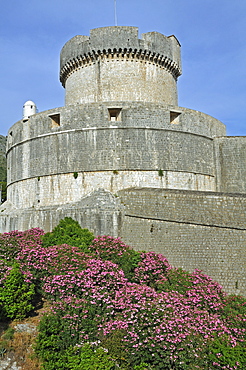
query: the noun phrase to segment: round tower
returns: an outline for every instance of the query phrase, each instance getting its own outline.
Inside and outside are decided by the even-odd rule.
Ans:
[[[7,144],[8,178],[8,199],[18,208],[46,207],[77,202],[100,187],[115,194],[120,190],[131,187],[141,187],[215,191],[217,184],[216,159],[213,138],[225,135],[225,128],[223,124],[206,114],[177,106],[177,78],[181,74],[180,45],[174,36],[167,37],[157,32],[145,33],[139,40],[137,27],[108,27],[91,30],[90,36],[76,36],[66,43],[61,52],[60,79],[66,90],[66,106],[34,114],[35,105],[32,101],[25,104],[24,119],[10,127]]]
[[[138,27],[119,27],[94,28],[90,32],[90,36],[76,36],[66,43],[61,52],[60,65],[60,80],[66,91],[66,105],[100,102],[121,101],[137,101],[177,105],[177,90],[176,81],[181,74],[180,45],[175,36],[167,37],[157,32],[150,32],[142,35],[142,39],[138,39]]]

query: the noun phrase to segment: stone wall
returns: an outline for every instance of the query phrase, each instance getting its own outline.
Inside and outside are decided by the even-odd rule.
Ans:
[[[27,122],[19,121],[9,130],[7,146],[8,172],[8,199],[18,208],[26,208],[37,205],[46,206],[77,201],[90,192],[102,187],[113,193],[126,187],[139,186],[209,191],[216,190],[216,173],[215,169],[213,137],[225,134],[224,125],[211,117],[201,113],[183,108],[152,104],[118,102],[117,106],[120,110],[119,120],[111,121],[110,112],[114,104],[91,104],[59,108],[34,115]],[[171,119],[172,115],[178,114],[174,123]],[[73,177],[76,172],[77,178]]]
[[[156,189],[130,189],[119,192],[120,198],[125,206],[125,215],[120,234],[125,242],[139,250],[151,250],[164,254],[172,265],[192,271],[196,268],[200,269],[220,283],[227,292],[246,295],[246,196],[216,193],[181,191]]]
[[[224,192],[235,193],[246,193],[246,136],[242,137],[230,137],[216,138],[215,142],[217,162],[216,166],[218,170],[218,174],[217,175],[219,184],[219,188]]]
[[[84,197],[76,202],[57,206],[37,207],[33,207],[22,209],[16,209],[9,200],[2,204],[0,215],[0,232],[8,232],[14,230],[27,230],[36,227],[42,228],[45,232],[52,231],[54,227],[58,224],[60,220],[66,217],[71,217],[79,222],[79,223],[83,228],[87,228],[96,235],[111,235],[117,238],[118,234],[118,231],[122,222],[123,212],[124,207],[120,202],[118,198],[103,189],[98,189],[98,190]]]
[[[61,205],[78,201],[83,197],[92,192],[100,187],[114,194],[120,190],[130,186],[135,187],[148,187],[178,189],[198,189],[206,191],[215,189],[215,182],[213,176],[206,176],[199,174],[170,171],[162,171],[161,177],[158,170],[150,171],[128,171],[124,170],[116,171],[110,170],[108,171],[97,171],[93,172],[87,171],[53,175],[39,176],[12,183],[8,188],[8,198],[18,208],[36,207],[54,205]]]
[[[158,102],[177,105],[177,92],[176,79],[181,74],[180,49],[180,44],[174,36],[168,37],[156,32],[147,33],[142,35],[142,39],[138,39],[138,29],[134,27],[106,27],[91,30],[90,37],[76,36],[65,44],[61,52],[61,65],[60,78],[63,85],[66,89],[66,105],[80,103],[114,101],[129,101]]]

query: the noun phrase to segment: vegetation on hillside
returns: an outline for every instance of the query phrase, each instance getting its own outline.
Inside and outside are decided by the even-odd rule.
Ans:
[[[163,255],[152,252],[136,252],[117,238],[102,236],[96,238],[87,230],[82,228],[72,219],[66,218],[50,233],[45,234],[41,229],[34,229],[23,232],[16,231],[0,235],[0,313],[2,320],[19,319],[35,310],[44,300],[49,303],[50,310],[42,318],[39,325],[39,330],[34,348],[43,370],[111,370],[115,369],[136,370],[173,369],[171,370],[220,369],[236,370],[246,368],[246,301],[243,297],[226,295],[219,284],[197,269],[192,273],[172,267]]]

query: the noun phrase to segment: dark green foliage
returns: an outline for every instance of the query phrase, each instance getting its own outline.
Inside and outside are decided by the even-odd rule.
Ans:
[[[222,315],[227,322],[229,322],[231,327],[245,328],[245,334],[244,338],[246,341],[246,300],[242,296],[230,295],[225,298],[225,305],[222,310]]]
[[[123,254],[122,258],[118,260],[119,261],[114,263],[118,263],[119,267],[124,271],[125,276],[130,282],[134,282],[135,280],[134,275],[135,277],[135,268],[137,268],[138,264],[141,260],[141,252],[136,251],[132,249],[130,249],[125,253]]]
[[[240,315],[245,318],[246,314],[246,303],[245,299],[242,296],[230,295],[225,298],[225,306],[223,310],[227,317],[228,316],[232,317],[235,316]]]
[[[135,282],[134,275],[135,275],[134,271],[138,264],[141,260],[141,252],[136,251],[132,249],[129,249],[123,253],[121,254],[123,255],[119,255],[116,253],[109,256],[105,255],[103,256],[101,255],[100,257],[105,260],[109,260],[119,266],[119,268],[123,270],[126,278],[131,282]]]
[[[176,269],[172,269],[168,270],[167,275],[166,273],[167,281],[159,283],[157,289],[159,292],[162,291],[168,292],[169,291],[176,291],[182,294],[185,294],[188,289],[192,286],[191,277],[190,273],[180,268]]]
[[[60,221],[58,225],[54,228],[52,232],[46,233],[43,237],[43,241],[42,245],[45,247],[56,245],[67,244],[72,246],[81,247],[81,249],[87,251],[87,248],[91,243],[95,236],[87,229],[82,229],[78,222],[69,217],[65,217],[64,219]]]
[[[107,370],[111,370],[115,369],[115,363],[103,348],[99,347],[94,348],[88,344],[83,345],[83,347],[75,346],[78,340],[78,338],[71,336],[71,332],[69,330],[69,322],[55,315],[47,315],[41,321],[39,327],[39,333],[36,344],[35,351],[42,360],[43,364],[42,366],[44,370],[85,370],[90,369]]]
[[[61,356],[65,351],[69,345],[70,339],[72,338],[66,337],[63,328],[64,324],[62,319],[54,315],[49,315],[43,317],[40,323],[39,328],[39,332],[36,345],[35,350],[38,355],[42,360],[44,364],[44,369],[55,370],[64,368],[58,366],[59,361],[62,361]]]
[[[102,339],[102,347],[107,348],[108,352],[112,357],[117,359],[117,362],[121,369],[131,370],[133,366],[130,366],[130,360],[127,352],[122,340],[123,340],[125,333],[126,335],[125,330],[121,330],[117,329],[119,330],[114,330],[113,332],[106,336],[102,336],[101,341]]]
[[[33,310],[32,300],[33,300],[35,293],[34,288],[34,284],[29,284],[24,281],[24,277],[20,270],[19,266],[16,262],[13,267],[9,274],[6,278],[4,282],[3,287],[0,287],[0,303],[2,319],[6,318],[15,319],[23,319],[29,313]]]
[[[241,369],[246,369],[246,350],[245,346],[237,345],[233,348],[229,343],[229,338],[218,337],[209,343],[208,347],[208,351],[207,357],[210,363],[216,364],[215,363],[219,364],[218,368],[229,368],[227,367],[234,368],[238,364],[240,364],[238,368]],[[215,369],[218,367],[214,367]]]

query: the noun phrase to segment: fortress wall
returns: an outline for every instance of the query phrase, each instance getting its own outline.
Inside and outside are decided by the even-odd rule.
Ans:
[[[218,179],[220,190],[224,192],[235,193],[246,193],[246,137],[224,137],[220,138],[216,138],[215,143],[217,155],[216,159],[218,171]]]
[[[119,101],[115,102],[95,103],[77,105],[73,105],[66,107],[57,108],[33,115],[28,121],[24,122],[22,120],[17,122],[10,128],[8,137],[7,150],[23,141],[35,138],[42,135],[55,134],[67,130],[77,130],[89,128],[109,127],[111,126],[131,128],[146,128],[167,129],[171,131],[180,131],[192,133],[205,136],[212,138],[218,136],[225,136],[225,126],[218,120],[206,114],[185,108],[160,104],[135,102],[126,102]],[[109,109],[116,108],[121,109],[120,118],[115,122],[110,121]],[[60,122],[58,126],[53,124],[52,116],[59,114]],[[178,118],[171,124],[171,116],[170,112],[178,112]]]
[[[89,192],[103,186],[114,193],[121,189],[131,186],[140,186],[211,191],[216,190],[216,174],[214,162],[214,152],[213,135],[224,134],[224,125],[217,120],[202,113],[183,108],[179,108],[163,105],[135,103],[123,103],[116,104],[89,104],[59,108],[34,115],[27,122],[19,121],[9,129],[7,148],[8,176],[8,198],[18,207],[28,207],[39,202],[43,205],[65,203],[79,199]],[[113,107],[121,107],[120,119],[116,121],[110,121],[109,110]],[[171,124],[171,112],[179,112],[176,122]],[[78,172],[79,176],[76,183],[73,176],[73,172]],[[54,124],[54,117],[59,116],[59,124]],[[157,176],[157,170],[163,170],[163,176]],[[117,171],[118,175],[114,176],[113,171]]]
[[[121,190],[118,198],[103,190],[99,190],[76,202],[58,206],[38,207],[18,210],[11,208],[9,201],[1,206],[0,221],[0,228],[1,232],[17,229],[24,230],[34,227],[42,227],[45,231],[49,231],[57,225],[60,219],[69,216],[78,221],[82,227],[87,227],[97,235],[108,235],[121,236],[125,242],[138,250],[152,250],[165,255],[173,266],[181,267],[190,271],[199,268],[221,284],[227,292],[246,295],[246,252],[245,248],[246,238],[245,222],[246,218],[246,196],[226,194],[162,189],[134,189]]]
[[[164,254],[172,265],[192,271],[197,267],[220,283],[227,292],[246,295],[246,201],[246,196],[214,193],[209,193],[155,189],[129,189],[119,192],[120,198],[126,208],[122,227],[120,233],[124,241],[138,250],[152,250]]]
[[[8,187],[8,198],[17,208],[24,209],[30,207],[40,207],[52,205],[61,205],[66,203],[79,201],[81,198],[97,189],[102,188],[109,191],[114,194],[120,190],[129,187],[146,187],[163,188],[180,189],[181,186],[184,189],[195,190],[200,189],[206,191],[212,191],[215,187],[215,182],[214,177],[191,173],[176,172],[168,171],[163,171],[163,176],[159,176],[158,170],[153,171],[119,171],[81,172],[76,173],[79,177],[75,178],[73,173],[36,177],[16,182],[12,184]]]
[[[132,246],[137,250],[153,251],[164,254],[172,266],[180,267],[191,272],[198,268],[221,284],[226,292],[230,294],[241,294],[246,296],[246,253],[245,248],[246,230],[220,229],[212,226],[205,226],[171,222],[144,218],[125,217],[123,226],[120,234],[124,242]]]
[[[32,140],[28,140],[13,147],[8,153],[8,161],[11,165],[9,181],[14,182],[25,178],[24,173],[29,177],[33,177],[54,174],[84,171],[125,170],[156,170],[160,169],[172,171],[199,173],[203,175],[214,176],[213,149],[213,143],[211,139],[205,137],[182,132],[139,128],[107,127],[109,128],[91,128],[75,131],[71,130],[52,135],[44,135]],[[18,163],[14,158],[19,158]]]
[[[103,56],[99,58],[94,62],[84,66],[73,73],[69,77],[66,82],[66,105],[106,101],[131,101],[154,102],[177,105],[177,94],[176,81],[170,73],[165,69],[157,65],[153,62],[144,61],[132,58],[122,57],[115,55],[109,58]]]
[[[122,201],[126,207],[126,214],[133,216],[150,218],[183,223],[189,223],[208,226],[212,225],[224,228],[230,228],[246,230],[246,195],[196,191],[174,190],[140,188],[124,189],[118,193]]]
[[[14,230],[19,230],[24,231],[36,227],[42,228],[45,232],[52,231],[62,218],[70,217],[78,221],[82,228],[87,228],[95,234],[93,235],[110,235],[116,237],[118,236],[118,230],[121,223],[123,207],[117,198],[110,193],[102,189],[100,189],[85,197],[79,201],[63,205],[54,206],[19,209],[15,209],[9,200],[1,205],[0,220],[0,232],[8,232]]]

